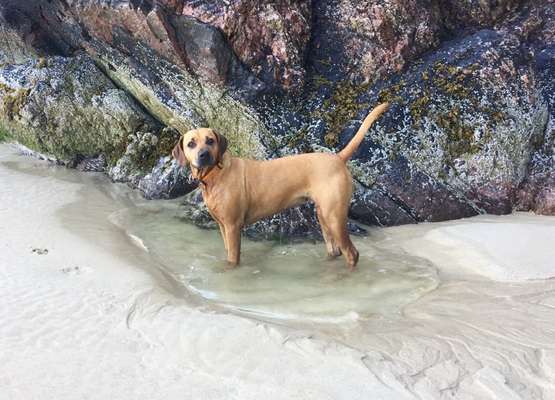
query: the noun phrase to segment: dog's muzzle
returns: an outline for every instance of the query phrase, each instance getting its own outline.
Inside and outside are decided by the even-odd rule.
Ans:
[[[198,153],[197,157],[197,161],[196,163],[200,168],[205,167],[211,166],[215,163],[209,151],[207,150],[202,150]]]

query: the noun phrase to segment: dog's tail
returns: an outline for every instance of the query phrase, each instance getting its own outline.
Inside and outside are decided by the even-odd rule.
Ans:
[[[377,118],[389,108],[389,103],[386,102],[379,105],[372,110],[367,116],[363,122],[355,135],[347,145],[339,152],[337,154],[344,162],[348,161],[354,153],[358,148],[363,140],[365,135],[371,126]]]

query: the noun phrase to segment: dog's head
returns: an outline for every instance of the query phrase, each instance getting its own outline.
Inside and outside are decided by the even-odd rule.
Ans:
[[[172,156],[177,160],[180,166],[184,166],[188,163],[193,167],[200,170],[206,168],[216,165],[222,160],[223,155],[227,149],[227,139],[222,135],[209,128],[200,128],[198,129],[190,130],[179,139],[172,152]]]

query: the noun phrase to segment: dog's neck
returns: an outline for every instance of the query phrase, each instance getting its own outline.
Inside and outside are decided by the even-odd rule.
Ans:
[[[191,167],[191,174],[193,178],[198,181],[201,185],[202,190],[205,191],[210,187],[212,187],[217,180],[222,171],[230,162],[228,154],[224,154],[221,160],[218,161],[218,163],[207,168],[199,168]]]
[[[213,175],[217,173],[220,168],[219,164],[205,168],[199,168],[191,167],[191,173],[192,177],[197,181],[204,187],[208,187],[208,182],[213,176]]]

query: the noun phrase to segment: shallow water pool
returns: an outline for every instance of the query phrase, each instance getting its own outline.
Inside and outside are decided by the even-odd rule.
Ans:
[[[326,260],[324,243],[309,243],[281,244],[274,242],[255,242],[242,238],[242,265],[231,270],[227,268],[222,240],[218,231],[200,229],[180,221],[178,207],[174,204],[158,205],[150,204],[125,209],[112,214],[111,220],[126,231],[166,272],[189,291],[209,301],[233,310],[275,319],[307,318],[319,320],[350,319],[377,313],[392,315],[398,313],[403,305],[436,288],[439,282],[435,269],[424,259],[408,255],[401,251],[395,252],[372,245],[370,238],[362,238],[355,241],[360,253],[360,260],[357,269],[350,273],[342,258]]]

